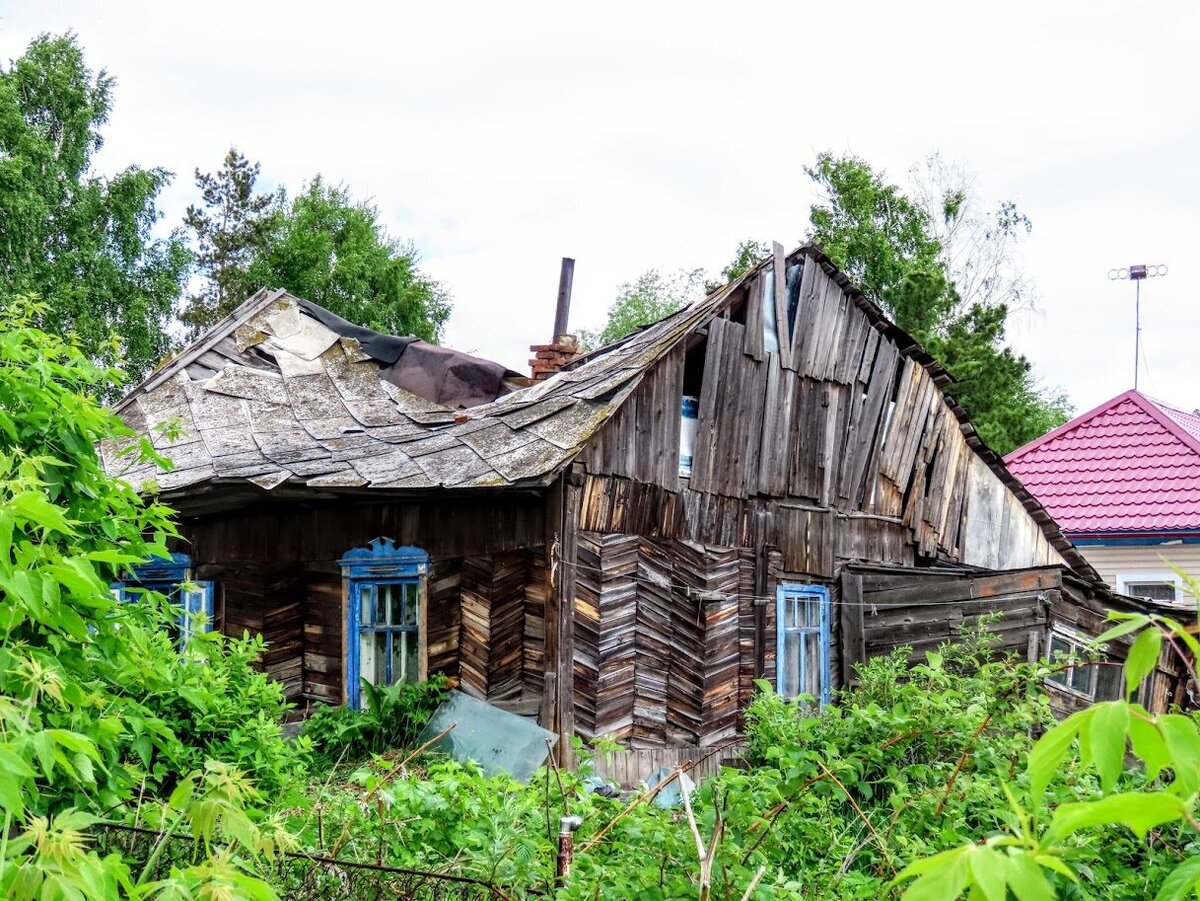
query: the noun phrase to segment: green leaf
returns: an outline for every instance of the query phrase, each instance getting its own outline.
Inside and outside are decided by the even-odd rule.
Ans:
[[[1101,779],[1103,791],[1110,791],[1123,770],[1126,745],[1126,730],[1129,719],[1129,710],[1126,701],[1112,701],[1093,705],[1093,715],[1085,721],[1081,734],[1081,748],[1085,757],[1093,762]]]
[[[1187,810],[1186,804],[1174,795],[1167,792],[1127,792],[1110,795],[1097,801],[1062,804],[1057,808],[1046,834],[1045,842],[1056,842],[1082,829],[1098,826],[1125,825],[1141,838],[1153,827],[1181,818]]]
[[[1157,725],[1133,711],[1127,729],[1133,752],[1145,764],[1147,779],[1154,780],[1162,770],[1171,765],[1171,757],[1164,739]]]
[[[1091,708],[1083,711],[1079,711],[1046,732],[1035,744],[1029,755],[1027,767],[1031,793],[1035,799],[1039,799],[1054,776],[1082,727],[1092,715]]]
[[[1102,645],[1114,639],[1139,630],[1148,626],[1155,630],[1151,618],[1143,614],[1133,614],[1118,625],[1111,628],[1100,635],[1091,642],[1092,646]],[[1118,618],[1110,613],[1110,619]]]
[[[1028,853],[1021,851],[1006,856],[1008,884],[1018,901],[1054,901],[1055,895],[1048,882],[1043,871]]]
[[[973,883],[982,893],[988,901],[1007,901],[1007,869],[1003,856],[989,846],[983,845],[972,848],[968,857],[968,861]]]
[[[33,736],[33,746],[44,776],[49,782],[53,781],[52,777],[55,757],[55,745],[52,737],[48,731],[40,731]]]
[[[1189,717],[1178,714],[1170,714],[1158,716],[1158,725],[1171,758],[1171,764],[1175,777],[1174,784],[1185,794],[1190,795],[1200,789],[1200,737],[1197,733],[1196,723]]]
[[[15,820],[19,821],[23,819],[25,807],[22,795],[22,785],[14,773],[0,769],[0,810],[11,814]]]
[[[969,878],[966,855],[970,848],[960,848],[917,863],[930,863],[934,865],[926,869],[918,879],[905,889],[902,895],[902,901],[950,901],[959,897],[968,884]],[[916,865],[914,864],[906,868],[897,878],[899,880],[911,873]]]
[[[1200,857],[1193,857],[1182,862],[1166,877],[1155,896],[1154,901],[1185,901],[1192,898],[1200,885]]]
[[[1156,627],[1151,627],[1138,635],[1133,642],[1127,655],[1124,670],[1127,695],[1132,695],[1144,678],[1153,672],[1157,664],[1162,642],[1162,632]]]

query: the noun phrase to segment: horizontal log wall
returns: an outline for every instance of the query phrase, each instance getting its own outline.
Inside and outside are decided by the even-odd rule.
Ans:
[[[224,634],[239,638],[245,635],[262,635],[267,647],[258,663],[261,669],[283,685],[285,694],[289,699],[298,699],[303,693],[303,632],[304,572],[298,565],[243,566],[225,566],[210,577],[218,584],[223,612],[221,627]]]
[[[343,686],[344,585],[340,569],[331,563],[321,567],[311,567],[307,574],[306,595],[304,611],[304,653],[303,694],[305,699],[339,705],[343,702]]]
[[[841,575],[839,619],[843,630],[843,677],[852,679],[852,665],[905,646],[911,648],[913,660],[923,660],[925,653],[959,637],[961,630],[994,613],[1001,617],[989,626],[997,652],[1013,651],[1025,658],[1032,642],[1041,642],[1049,623],[1051,605],[1061,592],[1062,576],[1058,567],[1048,567],[1010,572],[977,574],[929,570],[887,571],[851,568]]]

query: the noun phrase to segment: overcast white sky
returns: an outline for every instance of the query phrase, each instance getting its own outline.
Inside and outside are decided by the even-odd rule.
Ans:
[[[0,59],[15,58],[37,32],[76,30],[94,67],[104,66],[120,80],[99,169],[105,173],[131,163],[166,166],[179,176],[161,204],[169,222],[176,223],[193,195],[192,169],[216,169],[230,143],[263,164],[264,183],[294,186],[318,172],[377,202],[391,231],[418,244],[427,271],[448,286],[455,300],[446,343],[525,369],[528,343],[550,337],[560,257],[577,257],[572,327],[598,325],[618,285],[650,267],[721,269],[741,238],[777,239],[790,247],[804,234],[813,193],[802,169],[820,150],[851,151],[902,180],[911,165],[935,151],[976,171],[985,197],[1015,199],[1034,223],[1022,256],[1040,294],[1040,311],[1021,318],[1011,337],[1047,383],[1064,387],[1080,412],[1133,385],[1133,285],[1108,281],[1107,270],[1133,262],[1167,263],[1170,275],[1144,283],[1142,389],[1187,409],[1200,405],[1200,310],[1195,295],[1200,225],[1200,5],[1012,2],[976,11],[970,3],[596,3],[258,3],[0,2]]]

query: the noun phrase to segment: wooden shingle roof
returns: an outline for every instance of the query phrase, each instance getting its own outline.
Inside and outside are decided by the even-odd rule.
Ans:
[[[175,464],[169,472],[147,463],[132,467],[112,442],[100,448],[107,467],[134,485],[176,494],[203,485],[250,483],[268,491],[285,484],[321,489],[410,489],[542,486],[553,480],[632,391],[648,367],[719,307],[732,285],[568,370],[482,405],[460,410],[430,402],[380,378],[381,365],[354,338],[340,337],[304,311],[300,300],[283,291],[260,291],[161,370],[133,389],[116,408],[125,422]]]

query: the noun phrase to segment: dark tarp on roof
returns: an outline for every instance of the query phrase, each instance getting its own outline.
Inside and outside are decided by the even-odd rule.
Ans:
[[[312,302],[298,299],[297,303],[308,314],[339,335],[357,340],[365,353],[384,364],[380,377],[409,392],[432,402],[451,407],[472,407],[493,401],[505,391],[503,382],[506,377],[521,377],[500,364],[447,348],[427,343],[417,338],[386,335],[352,323]]]

